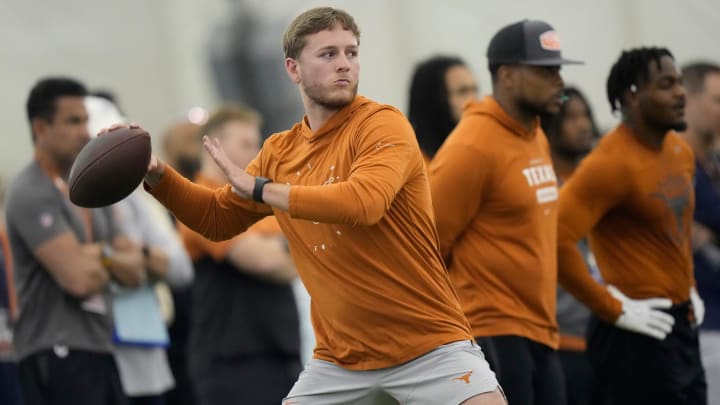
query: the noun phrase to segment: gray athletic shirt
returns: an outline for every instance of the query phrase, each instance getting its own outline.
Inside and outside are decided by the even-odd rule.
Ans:
[[[71,204],[66,196],[42,169],[37,162],[33,161],[15,177],[8,193],[6,210],[8,235],[14,260],[15,279],[19,300],[19,317],[14,334],[14,344],[19,360],[39,351],[59,346],[75,349],[110,353],[112,349],[112,323],[107,292],[97,294],[89,299],[81,300],[64,291],[51,275],[39,262],[33,252],[41,244],[67,231],[72,231],[81,243],[87,243],[80,209]],[[105,209],[92,209],[93,238],[95,242],[102,241],[109,242],[116,235],[111,210]]]

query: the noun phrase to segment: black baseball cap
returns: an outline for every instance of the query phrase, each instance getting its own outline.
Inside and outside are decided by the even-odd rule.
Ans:
[[[569,60],[562,57],[558,35],[551,25],[543,21],[527,19],[505,26],[496,33],[491,40],[487,50],[487,57],[489,65],[519,64],[541,66],[551,66],[567,64],[584,64],[580,61]]]

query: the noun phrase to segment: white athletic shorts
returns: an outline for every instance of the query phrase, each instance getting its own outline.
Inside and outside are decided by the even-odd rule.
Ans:
[[[332,363],[316,359],[310,360],[282,404],[287,405],[431,405],[454,405],[459,404],[474,396],[496,390],[499,385],[484,356],[480,347],[473,341],[458,341],[441,346],[415,359],[401,365],[383,369],[363,371],[345,369]]]

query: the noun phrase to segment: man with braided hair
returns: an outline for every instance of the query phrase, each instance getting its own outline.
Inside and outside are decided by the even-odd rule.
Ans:
[[[558,252],[559,280],[563,287],[588,306],[595,314],[588,331],[588,355],[596,373],[603,404],[706,404],[706,381],[700,359],[697,326],[701,319],[701,302],[697,294],[692,270],[691,231],[694,202],[692,183],[694,174],[694,157],[690,147],[675,131],[684,130],[685,89],[671,53],[665,48],[638,48],[623,52],[612,68],[607,83],[607,91],[612,110],[621,112],[622,122],[604,137],[593,152],[586,158],[562,189],[559,201]],[[576,244],[587,235],[601,273],[608,285],[605,289],[591,277]]]

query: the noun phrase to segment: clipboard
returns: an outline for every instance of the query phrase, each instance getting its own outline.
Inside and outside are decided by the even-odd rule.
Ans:
[[[169,347],[169,335],[160,310],[159,302],[151,285],[147,284],[137,288],[129,289],[120,287],[114,292],[112,301],[114,325],[113,339],[116,344],[123,345],[150,347]]]

